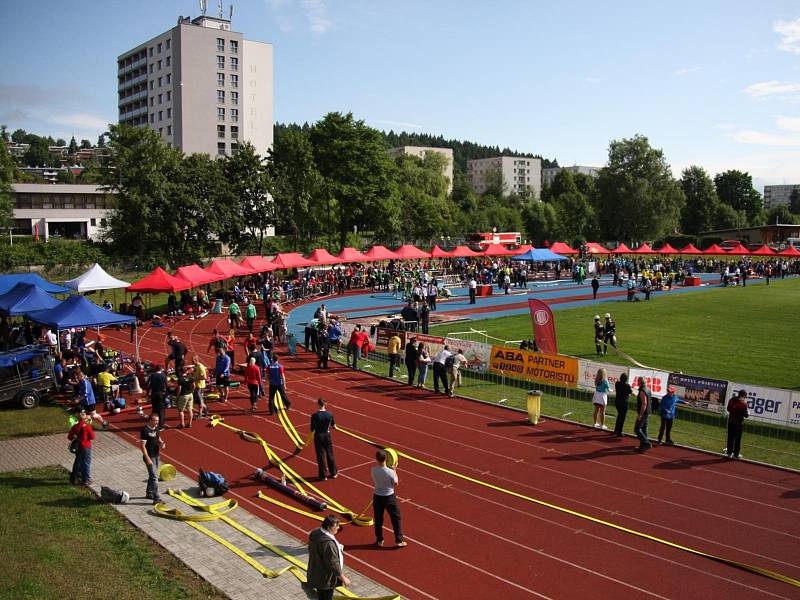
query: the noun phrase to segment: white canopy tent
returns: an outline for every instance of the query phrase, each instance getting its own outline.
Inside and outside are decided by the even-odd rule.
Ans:
[[[66,287],[79,292],[84,292],[122,288],[126,288],[132,284],[115,278],[108,274],[99,264],[96,263],[79,277],[63,282]]]

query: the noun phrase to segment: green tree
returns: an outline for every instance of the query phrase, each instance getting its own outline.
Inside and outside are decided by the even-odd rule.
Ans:
[[[790,210],[788,206],[784,205],[779,205],[769,210],[766,214],[766,224],[794,224],[796,220],[795,216]]]
[[[83,149],[91,149],[92,147],[91,142],[87,139],[82,139],[80,143],[80,148]]]
[[[22,129],[17,129],[12,133],[11,138],[14,143],[24,143],[27,135],[26,131]]]
[[[356,227],[360,230],[376,228],[395,218],[397,209],[397,194],[393,176],[393,162],[387,153],[383,137],[375,130],[365,125],[363,121],[355,120],[352,114],[330,113],[312,127],[311,136],[315,162],[319,171],[324,178],[326,188],[335,202],[338,211],[337,218],[340,244],[344,245],[347,234]]]
[[[66,140],[62,138],[59,138],[53,143],[49,145],[63,146],[67,146],[67,144]],[[74,142],[74,137],[73,135],[72,141]]]
[[[792,191],[790,195],[789,210],[794,214],[800,214],[800,187],[795,187]]]
[[[738,211],[728,204],[720,202],[717,206],[715,221],[715,229],[735,229],[742,228],[747,226],[747,215],[742,211]]]
[[[598,217],[603,235],[610,239],[637,241],[660,238],[676,229],[686,199],[679,185],[674,179],[662,151],[651,147],[646,137],[638,135],[631,139],[615,140],[610,143],[608,163],[600,172],[596,185]]]
[[[264,245],[264,241],[269,229],[275,226],[275,204],[270,196],[271,180],[264,160],[250,143],[243,143],[235,154],[224,159],[223,173],[232,197],[233,207],[228,225],[222,233],[222,239],[228,242],[238,250],[252,249],[261,255]]]
[[[527,238],[536,246],[541,246],[545,240],[552,241],[556,238],[558,225],[556,211],[552,204],[547,202],[532,202],[524,211],[523,216]]]
[[[73,155],[77,152],[78,148],[78,146],[76,140],[74,136],[72,136],[69,143],[68,152],[69,155]],[[56,144],[59,145],[64,145],[62,144]]]
[[[73,184],[77,183],[77,178],[75,174],[68,168],[58,172],[57,177],[57,182],[64,184]]]
[[[97,147],[104,148],[106,145],[106,140],[108,136],[108,132],[105,132],[99,136],[98,139],[97,143]]]
[[[6,125],[0,125],[0,138],[3,142],[8,143],[10,142],[10,136],[8,132],[7,127]]]
[[[400,210],[396,219],[387,220],[387,222],[397,221],[399,225],[399,235],[403,241],[426,241],[449,234],[452,230],[451,204],[447,199],[447,179],[443,172],[446,158],[437,153],[429,153],[423,158],[407,155],[396,157],[396,174],[400,199]],[[387,226],[384,231],[384,236],[392,232]]]
[[[753,188],[751,175],[737,170],[730,170],[725,172],[717,174],[714,179],[717,195],[720,201],[730,206],[737,211],[743,211],[747,218],[748,224],[755,225],[759,223],[763,206],[763,199],[760,193]]]
[[[15,176],[17,171],[16,165],[5,144],[0,142],[0,227],[6,227],[10,225],[13,215],[13,189],[11,184],[15,180]]]
[[[717,214],[719,201],[718,201],[714,184],[710,177],[702,167],[696,166],[691,166],[683,170],[680,184],[686,198],[686,204],[681,217],[682,232],[693,234],[713,229]]]
[[[570,240],[594,238],[597,231],[595,211],[586,197],[576,190],[563,193],[551,201],[555,211],[557,219],[557,232],[560,239]]]
[[[33,167],[53,166],[56,162],[49,152],[48,139],[30,134],[26,136],[24,143],[30,144],[30,147],[23,156],[23,161],[25,165]]]

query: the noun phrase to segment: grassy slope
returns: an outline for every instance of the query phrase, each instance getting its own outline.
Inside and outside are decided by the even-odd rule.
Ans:
[[[619,347],[641,363],[667,371],[677,371],[752,384],[800,390],[800,373],[794,365],[800,334],[800,278],[781,281],[773,281],[770,286],[752,285],[745,288],[722,288],[673,296],[668,298],[655,294],[650,302],[628,303],[624,301],[593,305],[555,312],[559,349],[562,353],[589,358],[594,356],[592,315],[611,312],[616,320]],[[516,340],[532,336],[530,316],[526,315],[471,321],[470,326],[506,340]],[[465,331],[464,322],[432,328],[431,332],[440,335],[450,331]],[[623,359],[608,354],[607,361],[626,364]]]

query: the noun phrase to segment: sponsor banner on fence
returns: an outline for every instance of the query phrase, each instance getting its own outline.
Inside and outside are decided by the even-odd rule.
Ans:
[[[488,371],[492,346],[481,342],[468,340],[464,340],[457,338],[446,338],[445,341],[449,347],[451,352],[457,352],[458,348],[462,350],[464,355],[468,362],[468,369],[481,372]]]
[[[637,383],[639,377],[644,377],[647,385],[651,392],[652,396],[659,398],[663,397],[666,393],[668,383],[669,373],[662,371],[647,369],[629,368],[629,382],[633,390],[634,394],[638,393],[638,387]]]
[[[675,386],[678,397],[695,407],[719,413],[724,412],[728,382],[714,379],[677,373],[669,373],[668,385]]]
[[[396,333],[401,338],[401,348],[405,347],[405,332],[397,330],[393,328],[381,327],[377,327],[376,338],[375,344],[377,348],[383,349],[387,348],[389,339]]]
[[[611,390],[610,395],[615,395],[614,385],[618,381],[621,374],[628,373],[628,367],[610,364],[606,364],[594,361],[579,359],[578,388],[595,391],[595,378],[597,371],[601,368],[606,369],[609,382],[611,385]]]
[[[569,356],[532,352],[500,346],[493,346],[491,351],[490,364],[490,371],[510,375],[516,375],[526,379],[540,382],[564,385],[570,387],[576,387],[578,372],[578,360]]]
[[[795,427],[800,427],[800,392],[792,392],[791,397],[791,404],[790,409],[788,415],[788,425]]]
[[[750,419],[783,425],[790,423],[792,404],[792,392],[787,390],[755,386],[729,381],[725,403],[743,388],[747,393],[747,402],[749,410]]]
[[[442,350],[445,344],[445,340],[443,337],[417,333],[407,332],[407,339],[412,339],[416,338],[416,344],[423,343],[425,346],[431,359]]]

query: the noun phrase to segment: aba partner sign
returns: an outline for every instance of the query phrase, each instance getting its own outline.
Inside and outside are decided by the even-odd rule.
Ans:
[[[490,371],[507,375],[517,376],[529,380],[571,387],[577,387],[578,371],[578,359],[562,355],[532,352],[500,346],[492,346],[490,362]]]
[[[749,385],[735,382],[729,382],[727,390],[727,398],[729,399],[738,393],[738,391],[744,389],[747,394],[747,401],[750,419],[783,425],[789,424],[792,407],[792,392],[787,390]]]

